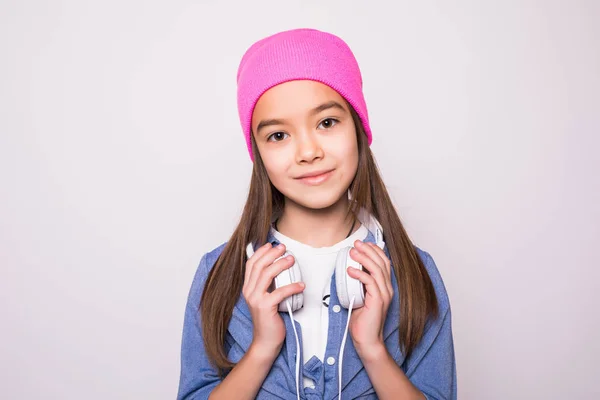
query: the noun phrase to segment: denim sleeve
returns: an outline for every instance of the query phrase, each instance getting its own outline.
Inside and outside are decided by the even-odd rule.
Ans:
[[[423,338],[411,355],[405,362],[403,369],[410,380],[425,396],[429,400],[457,400],[457,390],[456,367],[451,320],[451,311],[448,296],[441,277],[433,259],[427,252],[421,251],[423,260],[433,282],[438,300],[439,314],[437,319],[428,321]]]
[[[209,361],[206,354],[203,339],[199,308],[200,300],[209,269],[206,254],[201,260],[191,286],[185,310],[181,348],[181,366],[179,386],[177,400],[192,400],[208,399],[210,393],[221,381],[216,370]]]

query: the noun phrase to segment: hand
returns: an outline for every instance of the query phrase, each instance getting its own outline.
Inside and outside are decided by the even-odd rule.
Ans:
[[[388,309],[393,295],[393,287],[391,283],[391,263],[382,249],[372,243],[367,243],[357,240],[350,252],[351,258],[361,264],[369,273],[353,268],[348,268],[347,272],[350,277],[357,279],[364,284],[366,291],[364,307],[352,311],[349,329],[355,348],[360,357],[380,350],[384,344],[383,328]]]
[[[274,247],[268,242],[256,251],[246,262],[245,277],[242,292],[250,311],[253,323],[253,347],[260,349],[268,354],[277,355],[285,339],[286,332],[284,322],[278,311],[278,305],[286,298],[304,290],[304,283],[295,283],[283,286],[269,293],[268,290],[274,278],[281,272],[291,267],[294,263],[294,258],[290,256],[276,260],[284,254],[285,248],[284,244]]]

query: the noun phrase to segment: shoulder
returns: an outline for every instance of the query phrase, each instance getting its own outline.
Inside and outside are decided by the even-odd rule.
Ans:
[[[203,288],[209,273],[213,266],[215,265],[216,261],[222,252],[227,242],[225,242],[204,254],[201,259],[195,273],[192,283],[189,296],[190,303],[195,304],[199,304],[199,302]]]
[[[209,272],[211,268],[212,268],[218,258],[221,254],[227,243],[228,242],[225,242],[220,245],[206,253],[203,257],[204,261],[205,267]],[[202,261],[201,259],[201,263],[202,265]]]
[[[433,258],[430,253],[416,246],[414,246],[426,269],[429,275],[435,290],[441,315],[451,308],[450,307],[449,297],[441,275]]]

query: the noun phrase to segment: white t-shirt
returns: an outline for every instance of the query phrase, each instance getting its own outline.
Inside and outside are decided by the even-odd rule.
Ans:
[[[299,322],[302,330],[302,346],[305,364],[314,356],[323,361],[327,342],[328,322],[328,313],[331,278],[333,274],[338,251],[345,247],[353,246],[354,240],[364,240],[368,234],[367,229],[362,223],[358,230],[342,241],[330,247],[315,248],[296,241],[271,228],[271,232],[275,238],[285,245],[287,250],[292,253],[300,267],[303,281],[306,285],[303,294],[303,308],[293,312],[294,319]],[[314,387],[314,383],[311,379],[304,377],[304,387]]]

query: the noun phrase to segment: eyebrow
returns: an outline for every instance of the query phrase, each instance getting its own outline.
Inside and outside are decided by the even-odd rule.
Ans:
[[[333,100],[322,104],[310,110],[309,115],[315,115],[321,112],[331,108],[336,108],[346,113],[346,109],[339,103]],[[283,125],[285,121],[281,119],[266,119],[268,120],[263,120],[258,124],[257,129],[257,134],[262,129],[269,126],[278,125]]]

